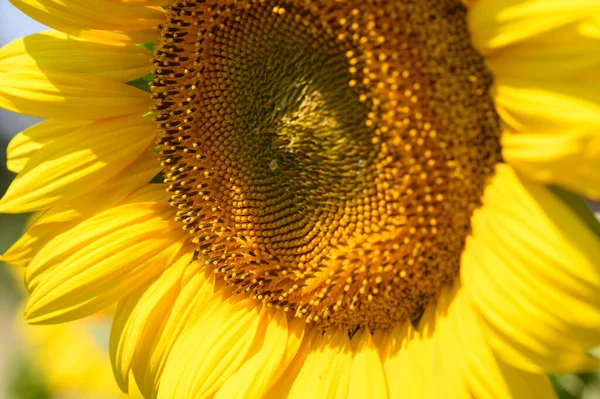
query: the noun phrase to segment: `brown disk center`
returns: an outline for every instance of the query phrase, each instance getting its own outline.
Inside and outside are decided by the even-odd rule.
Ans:
[[[498,119],[488,92],[491,78],[479,55],[471,47],[463,8],[458,0],[352,1],[315,0],[293,1],[180,1],[166,8],[167,17],[155,54],[154,113],[162,133],[160,141],[164,172],[178,217],[197,245],[199,256],[235,289],[321,326],[385,328],[419,316],[443,283],[456,277],[473,210],[480,205],[482,191],[500,156]]]

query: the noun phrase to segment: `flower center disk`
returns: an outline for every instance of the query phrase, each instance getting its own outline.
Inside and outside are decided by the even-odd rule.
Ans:
[[[456,0],[366,1],[186,1],[166,7],[167,18],[155,53],[154,114],[161,131],[160,144],[164,173],[179,219],[196,244],[200,257],[237,291],[248,294],[324,328],[334,326],[350,330],[359,326],[384,329],[402,321],[419,317],[442,284],[456,277],[465,240],[470,231],[470,215],[478,206],[486,182],[500,158],[498,119],[488,92],[491,79],[480,57],[470,45],[464,7]]]

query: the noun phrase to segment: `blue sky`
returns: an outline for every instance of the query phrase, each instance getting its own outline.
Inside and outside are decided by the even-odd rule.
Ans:
[[[0,46],[18,37],[45,29],[44,26],[31,19],[22,13],[17,9],[7,0],[2,0],[0,3]]]

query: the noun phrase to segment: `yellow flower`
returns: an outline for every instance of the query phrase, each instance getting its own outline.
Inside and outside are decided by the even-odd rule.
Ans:
[[[258,397],[459,398],[553,397],[545,375],[597,368],[589,349],[600,344],[600,229],[578,195],[600,199],[600,69],[600,2],[593,0],[507,0],[303,1],[129,0],[11,0],[19,9],[56,30],[15,40],[0,51],[0,107],[49,119],[17,135],[8,148],[8,167],[19,174],[0,203],[2,212],[45,211],[1,259],[25,267],[30,296],[24,313],[30,323],[58,323],[87,316],[118,301],[111,334],[111,356],[116,379],[125,390],[131,373],[146,398]],[[140,90],[152,78],[152,95]]]

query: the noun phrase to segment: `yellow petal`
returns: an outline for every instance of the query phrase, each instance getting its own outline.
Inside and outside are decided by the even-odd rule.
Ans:
[[[352,364],[352,348],[346,331],[331,329],[314,339],[304,362],[292,386],[288,397],[292,399],[297,398],[346,398],[348,394]]]
[[[377,331],[373,338],[379,348],[391,398],[455,399],[478,398],[554,398],[552,389],[544,375],[525,372],[510,366],[497,359],[486,340],[477,318],[476,312],[468,306],[466,292],[460,289],[460,284],[456,283],[453,287],[443,286],[436,302],[431,303],[419,322],[419,328],[416,332],[409,323],[386,331]]]
[[[567,129],[561,134],[527,133],[511,134],[507,133],[503,135],[502,140],[503,154],[504,158],[511,166],[529,179],[546,184],[556,184],[566,187],[591,199],[600,199],[600,135],[600,124],[598,130],[589,133],[578,131],[577,128],[571,130]]]
[[[33,257],[38,250],[55,236],[48,231],[39,232],[35,230],[27,230],[0,258],[0,260],[10,265],[17,266],[25,266]]]
[[[124,82],[136,79],[151,72],[151,54],[144,49],[133,44],[112,45],[83,41],[58,31],[48,31],[19,38],[0,49],[0,72],[34,70],[79,73]]]
[[[508,165],[500,165],[493,180],[484,193],[483,207],[473,215],[473,236],[468,239],[461,266],[462,281],[478,312],[485,321],[486,335],[498,356],[516,366],[535,372],[568,372],[596,368],[599,363],[588,355],[587,351],[600,343],[600,275],[599,271],[600,241],[583,221],[551,191],[534,183],[521,180]]]
[[[85,126],[91,124],[91,121],[81,121],[75,120],[71,121],[55,120],[49,120],[40,122],[14,136],[7,146],[7,167],[11,172],[19,173],[34,153],[45,145],[52,141],[59,140],[63,137]]]
[[[579,85],[568,82],[551,82],[498,77],[496,83],[494,98],[498,112],[510,132],[517,133],[538,132],[551,134],[568,133],[579,130],[593,136],[600,125],[600,95],[595,88],[600,88],[598,84]]]
[[[19,213],[42,210],[62,199],[84,193],[110,179],[134,161],[149,145],[155,139],[154,128],[151,120],[136,115],[99,121],[49,143],[37,150],[10,186],[0,202],[0,212]]]
[[[415,366],[415,362],[417,358],[414,341],[417,339],[415,331],[410,323],[406,323],[388,330],[375,331],[374,339],[380,349],[384,370],[388,384],[388,394],[391,399],[414,398],[424,397],[424,392],[420,392],[417,385],[420,381],[429,382],[429,377],[425,376],[422,369],[418,372]]]
[[[502,137],[503,155],[505,160],[527,178],[541,183],[562,185],[589,197],[596,199],[600,198],[600,176],[596,172],[600,165],[600,86],[592,83],[548,82],[530,80],[498,77],[496,86],[495,102],[498,112],[505,123],[506,131]]]
[[[250,355],[253,341],[264,334],[264,328],[259,328],[260,308],[253,299],[226,299],[220,291],[211,300],[217,304],[194,323],[178,341],[173,348],[166,363],[158,393],[158,398],[194,398],[209,397],[215,394],[225,381],[235,373]]]
[[[470,359],[471,349],[469,345],[461,344],[454,315],[454,310],[456,306],[457,296],[456,290],[447,285],[443,285],[436,302],[432,303],[420,321],[419,329],[421,341],[428,341],[431,353],[431,362],[426,364],[430,380],[435,379],[439,374],[439,383],[430,385],[436,388],[436,397],[443,397],[460,399],[473,397],[470,391],[468,363]]]
[[[164,11],[159,7],[153,7],[106,0],[10,0],[14,5],[27,15],[41,23],[54,29],[94,41],[100,38],[109,38],[115,41],[131,41],[135,43],[146,43],[156,39],[156,32],[153,28],[164,21]]]
[[[146,328],[142,337],[138,342],[138,346],[132,367],[133,373],[139,387],[145,398],[156,398],[165,364],[175,343],[187,327],[194,324],[201,313],[208,311],[207,304],[214,293],[213,287],[214,283],[212,274],[203,268],[199,268],[199,261],[185,269],[178,295],[174,298],[165,298],[160,306],[165,306],[164,312],[153,314],[149,322],[153,328]],[[213,300],[212,305],[216,305]]]
[[[600,164],[600,66],[597,61],[600,57],[600,2],[593,0],[512,0],[508,2],[481,0],[469,12],[474,40],[486,57],[486,63],[494,77],[494,102],[506,128],[502,138],[504,159],[527,178],[541,183],[562,185],[592,198],[600,198],[600,177],[594,172]]]
[[[238,371],[228,379],[215,396],[215,399],[254,398],[263,397],[276,378],[294,357],[295,353],[290,353],[289,349],[299,347],[304,331],[304,323],[289,323],[285,311],[266,309],[268,313],[274,314],[267,314],[266,331],[262,345],[255,355],[248,359]],[[287,341],[297,341],[294,343]]]
[[[51,228],[57,224],[81,220],[109,207],[121,203],[146,202],[138,199],[130,200],[130,196],[146,190],[145,186],[159,173],[161,167],[157,164],[156,155],[150,151],[144,151],[138,158],[115,176],[89,192],[71,199],[59,202],[47,211],[35,222],[35,226],[39,228],[45,227]],[[154,187],[161,191],[165,191],[163,187]],[[166,197],[159,197],[162,202]]]
[[[307,357],[311,351],[314,343],[320,337],[322,332],[313,326],[305,325],[305,321],[299,318],[295,318],[287,322],[294,325],[293,330],[303,329],[303,335],[301,341],[294,339],[288,341],[288,347],[285,358],[284,363],[289,366],[283,367],[279,370],[279,378],[275,378],[269,390],[264,396],[266,398],[288,398],[292,388],[295,383],[296,379],[304,365]]]
[[[0,107],[17,113],[51,119],[87,119],[91,120],[112,117],[129,114],[137,114],[142,115],[148,112],[151,102],[148,93],[123,83],[82,74],[59,72],[44,72],[37,70],[12,71],[0,72]]]
[[[454,299],[448,312],[448,332],[444,344],[459,347],[457,355],[463,357],[462,368],[463,379],[468,385],[473,397],[480,399],[506,398],[523,399],[535,398],[544,399],[551,399],[556,398],[554,392],[545,374],[530,373],[507,364],[494,354],[486,339],[485,332],[481,327],[481,322],[474,309],[467,294],[463,289],[454,294]],[[443,359],[444,353],[440,352],[440,359]]]
[[[495,77],[532,80],[545,80],[564,81],[568,79],[573,85],[586,86],[598,75],[599,67],[597,61],[600,56],[600,34],[593,33],[587,28],[592,21],[585,19],[552,30],[543,34],[530,37],[526,40],[490,54],[486,58],[486,64]]]
[[[170,194],[166,190],[164,184],[148,184],[133,192],[128,196],[124,199],[123,203],[150,202],[166,202],[170,199]]]
[[[23,266],[27,264],[40,249],[56,236],[75,226],[83,220],[92,216],[99,212],[123,201],[131,192],[135,192],[141,187],[146,184],[159,172],[160,168],[156,161],[156,154],[148,151],[142,153],[139,158],[113,178],[88,192],[79,196],[60,202],[40,216],[30,225],[20,239],[3,254],[0,260],[13,265]],[[118,184],[113,183],[118,180]]]
[[[45,274],[32,291],[26,306],[26,317],[30,323],[61,322],[86,316],[129,294],[147,283],[164,270],[182,246],[185,236],[178,223],[174,222],[172,211],[167,203],[138,203],[119,206],[100,213],[57,237],[40,250],[31,262],[31,267]]]
[[[594,84],[559,82],[554,83],[519,80],[512,78],[498,78],[495,99],[497,109],[507,128],[502,138],[503,154],[506,161],[530,180],[535,180],[541,183],[562,185],[592,198],[600,198],[600,178],[596,172],[600,163],[600,86],[594,89]]]
[[[356,333],[352,339],[353,355],[349,389],[348,390],[348,398],[365,399],[371,398],[376,399],[381,399],[388,398],[388,394],[387,383],[383,367],[377,349],[371,337],[371,333],[363,328]]]
[[[506,1],[488,0],[479,0],[472,5],[468,15],[470,28],[472,35],[472,42],[481,54],[485,54],[498,49],[572,23],[600,14],[600,4],[595,0],[510,0]]]
[[[43,223],[45,220],[40,217],[41,228],[38,230],[44,233],[36,243],[36,249],[33,253],[32,258],[47,244],[80,224],[101,213],[110,211],[110,206],[117,207],[128,205],[142,204],[143,207],[148,203],[167,203],[168,199],[163,188],[157,189],[152,185],[144,185],[129,195],[116,201],[112,204],[101,201],[86,211],[82,211],[81,216],[71,221],[66,221],[66,223],[53,223],[49,224]],[[25,282],[30,291],[36,288],[45,278],[44,273],[57,265],[50,263],[39,262],[37,263],[30,263],[27,267],[25,277]],[[148,186],[153,190],[152,194],[148,193]],[[140,197],[136,194],[142,192],[146,193]],[[87,198],[83,201],[88,202],[92,198]]]
[[[117,382],[123,391],[127,393],[129,384],[128,380],[134,357],[145,334],[152,333],[161,324],[162,318],[156,316],[165,314],[180,289],[182,276],[185,269],[190,263],[193,253],[193,249],[179,255],[173,264],[166,269],[162,274],[146,287],[142,288],[119,302],[112,326],[110,340],[110,354],[114,372]]]
[[[173,0],[107,0],[123,4],[139,5],[152,6],[165,6],[173,2]]]
[[[418,398],[442,398],[441,392],[442,386],[438,384],[434,384],[437,369],[439,365],[435,363],[436,355],[436,330],[436,308],[435,303],[431,303],[419,322],[418,328],[412,339],[408,342],[411,353],[412,361],[411,367],[415,369],[412,372],[415,379],[413,385],[411,392],[411,396]],[[391,377],[388,373],[388,379]]]

